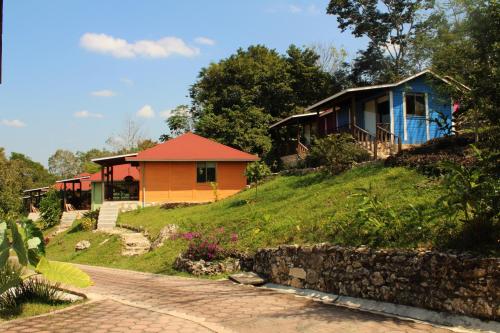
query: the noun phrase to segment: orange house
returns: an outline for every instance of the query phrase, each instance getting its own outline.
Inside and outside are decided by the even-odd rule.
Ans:
[[[191,133],[187,133],[139,153],[135,156],[127,157],[126,161],[139,167],[139,199],[143,206],[168,202],[206,202],[224,198],[239,192],[246,187],[247,181],[244,173],[248,162],[260,160],[257,156],[232,148]]]

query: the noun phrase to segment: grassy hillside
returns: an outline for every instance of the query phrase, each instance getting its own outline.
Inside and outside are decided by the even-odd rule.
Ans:
[[[436,183],[412,170],[403,168],[385,168],[378,163],[356,168],[334,177],[316,173],[300,176],[278,176],[259,186],[257,196],[253,188],[229,198],[212,204],[167,210],[157,207],[146,208],[119,215],[119,223],[145,228],[154,239],[165,224],[177,224],[183,232],[194,232],[209,233],[222,227],[228,232],[237,233],[239,239],[236,246],[243,250],[254,250],[260,247],[294,243],[298,244],[324,242],[352,245],[366,244],[366,240],[371,238],[381,240],[376,246],[413,247],[423,245],[422,241],[430,238],[429,230],[434,226],[424,225],[420,220],[410,217],[411,223],[396,221],[379,228],[377,223],[360,224],[356,215],[360,207],[360,198],[351,196],[359,189],[371,187],[383,206],[391,206],[395,212],[403,216],[409,216],[409,203],[426,215],[440,193]],[[175,257],[187,247],[187,241],[180,239],[168,241],[164,246],[152,252],[136,257],[122,257],[120,253],[121,243],[118,237],[96,232],[82,232],[75,228],[52,239],[46,249],[50,259],[169,274],[178,274],[171,268]],[[77,242],[85,239],[92,243],[90,249],[77,253],[73,249]]]
[[[372,187],[372,191],[382,203],[392,206],[396,210],[409,209],[409,204],[426,212],[440,194],[435,183],[414,171],[403,168],[387,168],[374,164],[356,168],[340,175],[332,177],[317,173],[300,176],[279,176],[258,187],[257,199],[253,188],[232,197],[212,204],[179,209],[167,210],[156,207],[143,209],[119,215],[119,223],[145,228],[154,238],[165,224],[178,224],[183,231],[207,232],[222,227],[231,232],[237,233],[239,237],[239,247],[252,250],[264,246],[271,246],[288,243],[310,243],[327,241],[348,244],[354,242],[349,226],[354,219],[361,199],[352,196],[360,188]],[[386,245],[409,246],[419,245],[416,238],[414,243],[405,244],[406,241]]]

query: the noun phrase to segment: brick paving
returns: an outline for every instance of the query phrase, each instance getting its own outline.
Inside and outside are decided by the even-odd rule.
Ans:
[[[267,289],[262,289],[234,284],[228,281],[216,281],[181,278],[86,266],[80,266],[91,275],[95,285],[84,290],[94,301],[53,314],[35,318],[20,320],[0,325],[0,332],[189,332],[304,332],[379,333],[383,332],[400,333],[450,333],[451,331],[425,324],[378,315],[325,304],[308,299]]]

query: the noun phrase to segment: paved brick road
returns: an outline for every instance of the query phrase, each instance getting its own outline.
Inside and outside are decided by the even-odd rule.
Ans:
[[[269,290],[237,285],[227,281],[212,281],[163,276],[87,266],[82,266],[93,278],[95,285],[85,291],[93,301],[51,315],[15,321],[0,325],[0,332],[138,332],[305,332],[332,332],[347,333],[351,332],[372,333],[384,332],[399,333],[415,333],[419,332],[450,333],[450,331],[424,324],[416,323],[324,304],[304,298]]]

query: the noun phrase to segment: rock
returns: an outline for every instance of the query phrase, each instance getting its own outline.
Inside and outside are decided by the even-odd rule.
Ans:
[[[298,268],[294,267],[290,269],[289,275],[293,277],[301,279],[305,279],[306,277],[306,272],[304,269],[300,268]]]
[[[242,273],[234,274],[229,276],[229,279],[237,283],[247,285],[254,285],[256,286],[263,285],[266,281],[257,274],[253,272],[244,272]]]
[[[180,254],[176,259],[174,263],[174,268],[180,271],[184,271],[197,276],[204,275],[215,275],[225,273],[233,273],[240,270],[240,263],[239,259],[231,258],[224,259],[223,261],[213,261],[215,262],[201,260],[197,261],[193,261],[189,259],[183,257]]]
[[[378,286],[382,286],[385,282],[385,281],[381,273],[379,272],[374,272],[370,279],[373,284],[373,285]]]
[[[171,239],[173,237],[178,233],[178,226],[174,224],[169,224],[160,230],[160,232],[158,236],[155,240],[151,245],[151,250],[154,250],[160,247],[164,244],[165,240]]]
[[[90,241],[86,240],[81,240],[83,241],[79,241],[75,246],[75,251],[80,251],[88,249],[91,245]]]

